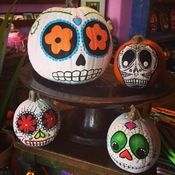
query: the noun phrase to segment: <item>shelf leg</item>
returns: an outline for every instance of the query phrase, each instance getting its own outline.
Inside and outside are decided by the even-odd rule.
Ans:
[[[71,123],[69,126],[70,130],[69,134],[69,139],[73,142],[89,145],[94,146],[100,146],[98,145],[104,146],[106,141],[106,136],[108,129],[110,125],[113,120],[117,115],[115,115],[113,110],[109,109],[85,108],[81,108],[72,111],[69,117],[70,120],[71,118]]]

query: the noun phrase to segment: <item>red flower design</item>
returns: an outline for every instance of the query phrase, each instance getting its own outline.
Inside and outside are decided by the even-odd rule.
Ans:
[[[20,130],[25,133],[29,133],[35,131],[36,129],[37,120],[31,115],[29,114],[25,114],[21,116],[20,116],[18,121],[17,122],[19,129]]]
[[[43,115],[43,123],[45,127],[45,128],[49,129],[55,126],[57,122],[57,115],[55,111],[51,109],[47,110]]]

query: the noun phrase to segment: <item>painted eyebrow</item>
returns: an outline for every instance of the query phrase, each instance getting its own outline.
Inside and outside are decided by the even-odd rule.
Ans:
[[[102,15],[98,13],[94,12],[90,12],[84,15],[85,16],[86,16],[90,14],[94,14],[98,15],[102,17]]]
[[[53,13],[53,12],[58,13],[62,13],[70,15],[71,15],[73,14],[69,12],[59,11],[46,11],[48,12],[44,12],[41,14]]]

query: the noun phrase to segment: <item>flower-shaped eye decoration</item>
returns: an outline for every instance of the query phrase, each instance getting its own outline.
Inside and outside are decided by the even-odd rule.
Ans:
[[[57,118],[57,114],[54,110],[50,109],[48,110],[45,112],[44,112],[42,120],[43,124],[46,129],[50,129],[57,125],[58,121]]]
[[[50,45],[51,49],[51,50],[53,53],[54,54],[59,54],[61,50],[67,52],[71,50],[71,43],[70,41],[72,37],[72,31],[68,28],[62,29],[61,26],[58,25],[54,26],[51,30],[51,32],[46,35],[44,39],[46,44]]]
[[[27,114],[27,113],[22,115],[18,118],[17,122],[17,126],[20,131],[26,134],[32,134],[35,130],[36,132],[37,125],[37,121],[33,115],[31,114]]]
[[[84,40],[85,46],[86,44],[87,51],[91,54],[96,56],[100,56],[106,54],[109,48],[110,43],[110,39],[108,30],[106,26],[102,23],[98,21],[89,21],[85,26],[83,30]]]
[[[41,36],[41,45],[43,50],[46,55],[55,60],[59,60],[60,61],[66,59],[72,54],[76,47],[77,43],[77,33],[75,29],[71,24],[64,22],[55,22],[53,23],[49,24],[45,27],[43,32]]]

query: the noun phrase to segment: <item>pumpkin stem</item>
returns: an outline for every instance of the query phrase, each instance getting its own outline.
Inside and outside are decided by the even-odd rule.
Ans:
[[[65,2],[67,7],[73,7],[73,3],[72,0],[66,0]]]
[[[144,39],[145,38],[141,35],[139,34],[134,36],[133,35],[132,40],[133,40],[138,43],[142,42]]]
[[[130,111],[128,113],[128,117],[132,120],[136,120],[140,118],[141,116],[139,112],[135,107],[136,106],[132,105],[130,107]]]
[[[29,92],[29,100],[33,101],[34,102],[38,100],[39,98],[38,92],[37,94],[35,91],[31,90]]]

